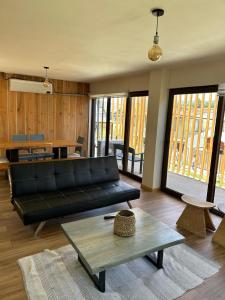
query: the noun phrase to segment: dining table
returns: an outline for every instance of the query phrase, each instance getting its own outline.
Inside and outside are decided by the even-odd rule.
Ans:
[[[54,153],[54,159],[65,158],[69,157],[68,156],[68,148],[71,147],[75,147],[77,146],[82,147],[83,145],[76,142],[72,140],[51,140],[53,141],[48,140],[44,141],[19,141],[21,142],[15,141],[10,141],[0,142],[0,149],[5,150],[7,159],[11,162],[18,162],[19,160],[19,150],[33,149],[38,148],[52,148],[52,152]]]

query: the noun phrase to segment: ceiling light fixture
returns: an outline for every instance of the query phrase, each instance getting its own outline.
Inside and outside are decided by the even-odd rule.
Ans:
[[[42,67],[45,69],[45,79],[43,83],[43,86],[47,88],[48,87],[49,87],[51,83],[49,82],[48,77],[48,73],[49,67],[47,66]]]
[[[162,50],[159,46],[159,42],[158,27],[158,19],[159,17],[164,15],[164,10],[162,9],[157,8],[152,10],[151,11],[152,15],[157,17],[156,29],[156,33],[154,37],[153,44],[152,48],[148,51],[148,58],[153,61],[159,61],[162,55]]]

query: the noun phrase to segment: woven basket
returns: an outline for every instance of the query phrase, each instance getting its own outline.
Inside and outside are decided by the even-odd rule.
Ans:
[[[119,236],[126,237],[127,237],[131,236],[135,234],[135,216],[133,212],[129,210],[122,210],[116,215],[114,223],[114,233]]]

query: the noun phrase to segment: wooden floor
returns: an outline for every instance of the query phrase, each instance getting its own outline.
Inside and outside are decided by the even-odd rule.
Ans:
[[[7,181],[1,177],[0,180],[0,299],[3,300],[19,299],[24,300],[26,296],[23,285],[21,274],[16,261],[18,258],[36,253],[46,248],[53,249],[68,244],[68,242],[60,228],[60,223],[102,213],[114,211],[123,208],[127,208],[126,204],[97,210],[62,219],[48,223],[41,233],[39,238],[33,238],[34,226],[24,226],[21,221],[16,212],[12,210],[12,206],[9,199],[9,189]],[[205,239],[198,238],[186,232],[179,231],[187,237],[186,243],[203,255],[218,262],[223,266],[218,273],[206,281],[200,286],[186,293],[179,299],[199,299],[203,300],[212,299],[225,299],[225,249],[211,242],[212,236],[210,232]],[[136,201],[132,201],[133,206],[140,207],[151,214],[175,229],[176,222],[184,207],[183,203],[167,195],[160,192],[150,192],[142,191],[140,200]],[[139,183],[123,177],[127,182],[139,187]],[[214,224],[218,225],[221,219],[213,215]]]

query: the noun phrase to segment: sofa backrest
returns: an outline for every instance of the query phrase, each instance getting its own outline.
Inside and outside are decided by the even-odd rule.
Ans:
[[[46,162],[30,163],[18,163],[10,165],[10,172],[11,192],[13,197],[29,194],[48,192],[87,185],[98,184],[96,183],[118,180],[119,176],[118,168],[116,158],[112,156],[104,157],[81,159],[67,160],[54,160]]]

